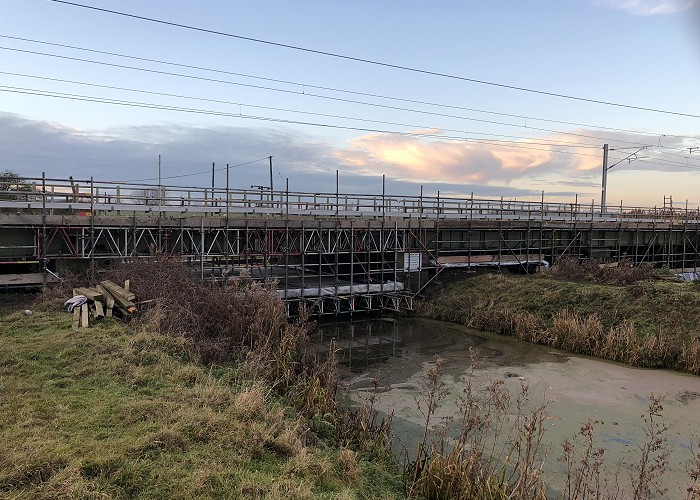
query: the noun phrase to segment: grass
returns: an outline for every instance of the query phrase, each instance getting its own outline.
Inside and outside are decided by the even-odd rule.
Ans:
[[[481,394],[475,394],[468,376],[460,409],[453,418],[459,425],[459,436],[431,435],[437,409],[444,397],[439,359],[429,373],[431,388],[424,400],[415,400],[425,419],[424,434],[414,462],[405,464],[403,482],[388,449],[391,416],[379,422],[372,397],[354,411],[346,412],[334,402],[337,374],[332,355],[323,363],[310,354],[307,322],[288,324],[273,289],[238,278],[223,288],[201,284],[184,268],[172,262],[154,261],[142,269],[119,269],[134,276],[132,288],[141,299],[155,299],[155,306],[129,325],[106,319],[85,330],[71,331],[71,316],[61,311],[62,297],[32,303],[7,299],[0,308],[0,443],[0,496],[11,498],[186,498],[344,499],[373,498],[544,498],[541,440],[546,407],[529,408],[527,386],[513,402],[496,380]],[[700,345],[693,320],[700,311],[700,286],[663,282],[574,283],[555,276],[482,275],[444,287],[420,305],[421,314],[539,342],[647,366],[667,366],[700,372]],[[592,423],[563,445],[569,478],[567,498],[601,498],[602,452],[593,448]],[[647,447],[641,449],[633,498],[646,498],[666,468],[666,433],[659,405],[646,414]],[[699,453],[693,452],[688,498],[698,498]],[[506,435],[505,447],[497,448],[497,436]]]
[[[345,448],[332,435],[325,440],[313,431],[313,422],[273,390],[269,382],[251,375],[238,362],[204,363],[188,338],[156,334],[139,325],[135,330],[113,320],[105,320],[86,330],[72,331],[70,315],[61,311],[60,299],[41,305],[11,301],[0,309],[0,386],[4,389],[0,403],[0,496],[11,498],[221,498],[397,498],[401,490],[395,467],[360,451]],[[33,310],[32,316],[22,312],[27,306]]]
[[[633,281],[624,285],[585,281],[576,282],[549,275],[526,276],[501,274],[481,274],[433,290],[432,295],[418,305],[418,313],[426,317],[459,323],[478,329],[516,336],[522,340],[548,345],[575,352],[628,363],[634,366],[671,368],[700,375],[700,335],[696,318],[700,316],[700,287],[696,284],[649,280]]]

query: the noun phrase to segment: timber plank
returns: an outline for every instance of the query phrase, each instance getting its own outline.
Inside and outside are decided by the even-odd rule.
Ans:
[[[117,309],[125,315],[133,313],[137,311],[137,307],[131,300],[126,298],[122,288],[109,281],[100,282],[102,286],[114,300],[114,306],[117,306]],[[135,296],[133,294],[129,294]]]
[[[117,296],[122,297],[127,301],[131,301],[135,300],[136,296],[135,294],[126,290],[122,287],[108,280],[104,280],[99,283],[116,298]]]
[[[102,300],[102,294],[95,290],[89,288],[83,287],[73,289],[73,296],[80,295],[84,295],[88,300],[95,301]]]
[[[113,317],[113,310],[115,302],[114,298],[112,296],[105,288],[98,284],[95,288],[103,295],[104,305],[104,313],[105,317]]]

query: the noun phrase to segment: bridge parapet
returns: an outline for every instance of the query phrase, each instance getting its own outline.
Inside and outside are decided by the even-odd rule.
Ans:
[[[463,221],[467,220],[488,221],[542,221],[587,223],[647,223],[700,222],[700,211],[696,210],[648,207],[608,207],[604,210],[598,205],[590,204],[532,201],[446,196],[377,195],[349,193],[317,193],[292,191],[248,190],[121,183],[86,180],[38,178],[26,178],[27,191],[0,191],[0,210],[10,214],[83,215],[173,217],[220,217],[235,218],[258,217],[290,217],[374,219],[378,218],[419,219],[439,221]]]

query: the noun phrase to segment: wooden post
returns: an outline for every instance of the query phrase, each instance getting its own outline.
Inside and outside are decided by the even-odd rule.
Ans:
[[[88,313],[89,311],[88,304],[86,303],[81,306],[80,310],[81,316],[81,327],[86,329],[89,325],[89,317]]]
[[[95,310],[95,318],[98,318],[106,316],[105,315],[102,303],[100,301],[96,301],[94,302]]]
[[[74,307],[73,311],[72,328],[72,329],[77,331],[80,325],[80,319],[81,311],[80,307]]]

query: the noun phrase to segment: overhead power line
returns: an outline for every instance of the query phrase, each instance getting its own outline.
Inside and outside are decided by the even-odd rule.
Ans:
[[[135,179],[124,180],[114,181],[109,182],[134,182],[149,181],[163,179],[171,179],[188,177],[205,174],[212,174],[212,168],[207,170],[178,175],[164,176],[151,178]],[[257,163],[264,160],[266,161],[269,159],[269,155],[265,157],[234,165],[231,165],[213,169],[215,171],[223,171],[229,169],[233,169],[238,168],[252,164]]]
[[[529,144],[551,145],[582,148],[599,149],[599,144],[577,143],[555,140],[543,141],[529,137],[498,134],[452,129],[430,125],[419,125],[331,114],[260,105],[177,94],[144,90],[63,79],[1,71],[0,74],[56,82],[113,90],[190,100],[243,107],[309,115],[328,118],[343,119],[377,124],[408,127],[416,129],[423,129],[438,128],[443,131],[465,134],[465,140],[470,136],[480,136],[501,137],[538,142],[529,142]],[[11,87],[15,89],[28,90],[19,88]],[[566,135],[565,131],[560,133]]]
[[[102,162],[127,163],[135,163],[152,164],[154,160],[134,160],[120,159],[98,158],[88,158],[66,157],[64,156],[60,157],[40,155],[0,153],[0,156],[6,157],[21,158],[44,159],[48,160],[71,161]],[[195,165],[201,165],[205,162],[190,162],[168,161],[162,161],[162,164]]]
[[[129,101],[48,91],[0,86],[0,92],[5,92],[81,101],[117,105],[137,108],[165,110],[207,115],[280,123],[312,126],[343,130],[348,130],[372,133],[379,133],[422,138],[438,139],[481,144],[496,145],[511,148],[581,156],[600,157],[596,154],[589,154],[558,150],[529,147],[514,141],[471,139],[467,140],[463,137],[415,132],[404,132],[392,130],[360,127],[356,127],[314,122],[233,113],[211,110],[207,110],[149,103]]]
[[[199,27],[152,18],[119,11],[91,6],[65,0],[51,0],[53,2],[106,13],[179,28],[221,36],[288,49],[362,63],[455,80],[462,81],[540,95],[622,108],[693,118],[700,118],[700,115],[620,103],[534,89],[444,73],[380,61],[298,46],[240,35]]]
[[[115,57],[195,70],[228,75],[264,81],[297,86],[302,88],[302,94],[314,97],[333,98],[307,93],[307,88],[361,96],[414,104],[501,116],[520,119],[595,129],[629,133],[658,137],[668,135],[654,132],[634,130],[596,125],[524,115],[493,111],[421,100],[379,94],[319,85],[303,82],[298,82],[206,67],[131,55],[39,40],[6,35],[0,35],[1,38],[57,47]],[[672,137],[683,138],[697,138],[678,136]],[[409,110],[415,112],[421,111]]]
[[[309,96],[346,103],[359,104],[373,107],[431,115],[498,125],[508,126],[551,133],[556,133],[604,141],[608,141],[608,138],[572,132],[567,132],[539,127],[535,127],[487,119],[460,116],[434,112],[417,110],[384,104],[372,103],[348,99],[313,94],[287,89],[280,89],[276,88],[205,77],[139,67],[93,60],[62,55],[0,46],[0,50],[5,50],[57,58],[106,66],[164,75],[244,87],[292,94]],[[618,142],[636,145],[640,143],[632,141],[616,140]]]
[[[651,165],[664,166],[668,166],[673,168],[677,168],[695,170],[700,170],[700,166],[694,166],[682,164],[683,165],[677,165],[671,164],[667,162],[654,159],[656,161],[650,161],[644,158],[642,158],[636,161],[640,163],[643,163]]]
[[[464,138],[437,134],[432,134],[352,127],[336,125],[258,116],[237,114],[211,110],[205,110],[147,103],[109,99],[81,95],[42,91],[34,89],[25,89],[0,86],[0,91],[19,93],[99,103],[154,109],[159,109],[184,112],[273,122],[297,124],[349,130],[438,139],[464,142]],[[558,150],[530,147],[539,143],[522,143],[514,141],[473,139],[474,143],[526,150],[541,151],[586,157],[600,157],[596,154],[589,154]],[[654,164],[687,169],[700,169],[700,166],[669,160],[663,160],[651,157],[655,160]],[[185,177],[210,172],[210,169],[205,171],[175,176],[170,178]],[[254,161],[235,166],[230,169],[268,159],[265,157]],[[564,146],[560,144],[545,144],[549,146]]]

